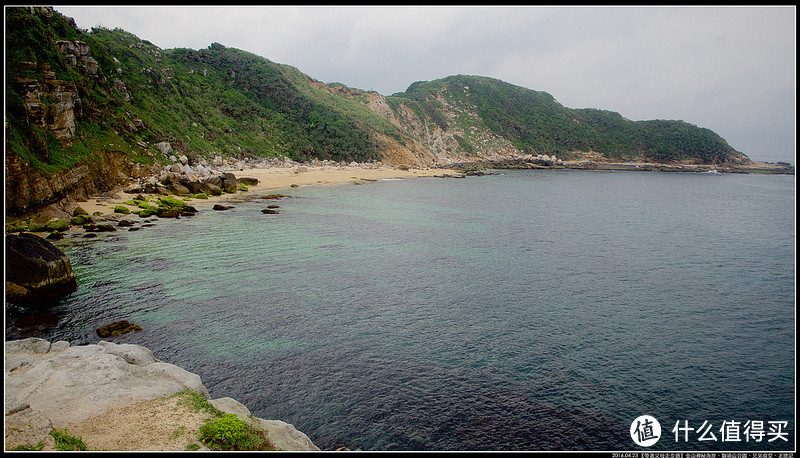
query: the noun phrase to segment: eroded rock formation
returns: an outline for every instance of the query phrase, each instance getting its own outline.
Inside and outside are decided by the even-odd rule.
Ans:
[[[6,300],[11,303],[23,305],[39,303],[45,300],[67,294],[77,289],[77,283],[68,257],[50,242],[38,236],[28,233],[10,234],[6,236]]]

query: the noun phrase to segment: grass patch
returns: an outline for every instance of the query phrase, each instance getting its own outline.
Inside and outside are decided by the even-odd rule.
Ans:
[[[187,389],[169,396],[168,398],[179,397],[178,405],[182,405],[197,413],[202,411],[209,415],[207,423],[199,428],[198,435],[200,442],[212,450],[275,450],[274,446],[267,437],[267,431],[253,427],[233,414],[227,414],[217,409],[195,390]],[[186,450],[196,450],[200,447],[195,443],[187,445]],[[177,436],[184,433],[185,429],[178,428],[173,434]]]
[[[214,417],[221,417],[223,413],[210,404],[204,397],[195,391],[190,389],[186,389],[170,396],[169,398],[176,397],[181,397],[178,404],[188,407],[196,413],[201,411],[201,410]]]
[[[44,442],[40,441],[35,445],[26,444],[17,446],[10,449],[12,451],[41,451],[44,446]]]
[[[250,450],[274,450],[275,448],[267,438],[265,431],[254,428],[233,414],[225,414],[213,422],[203,425],[199,431],[200,441],[212,450],[235,450],[239,451]]]
[[[57,451],[86,451],[86,445],[80,437],[75,437],[68,434],[66,430],[54,430],[49,433],[55,440]]]

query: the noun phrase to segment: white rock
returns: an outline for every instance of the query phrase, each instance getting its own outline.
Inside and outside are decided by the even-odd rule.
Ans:
[[[105,348],[110,353],[121,357],[130,364],[141,366],[145,366],[154,363],[156,360],[151,350],[143,346],[128,344],[118,344],[104,341],[100,341],[98,345]]]
[[[157,149],[163,154],[165,155],[165,156],[170,154],[173,150],[171,144],[168,142],[161,142],[156,144]]]
[[[150,400],[170,395],[187,388],[191,388],[208,398],[208,393],[197,375],[171,364],[155,361],[148,349],[134,345],[119,345],[106,342],[101,345],[92,345],[65,347],[59,343],[60,351],[41,354],[44,345],[39,342],[31,342],[20,344],[14,341],[6,343],[6,392],[22,403],[28,403],[32,408],[41,412],[52,421],[53,427],[57,428],[101,414],[112,408],[121,407],[145,400]],[[23,348],[31,348],[31,353],[21,352]]]
[[[5,350],[6,354],[22,354],[26,353],[35,354],[45,354],[49,352],[51,345],[49,341],[39,338],[28,338],[20,340],[5,342]]]

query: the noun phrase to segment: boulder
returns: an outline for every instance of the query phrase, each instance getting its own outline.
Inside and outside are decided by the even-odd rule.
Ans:
[[[220,204],[214,204],[213,209],[214,210],[219,211],[223,211],[231,209],[233,207]]]
[[[161,142],[156,144],[156,148],[163,154],[166,156],[170,155],[173,150],[172,145],[168,142]]]
[[[181,196],[189,195],[191,193],[190,190],[186,187],[179,183],[172,183],[169,188],[174,194]]]
[[[207,189],[206,193],[214,196],[218,196],[222,194],[223,190],[218,186],[208,183],[204,183],[207,188]]]
[[[65,237],[64,236],[61,232],[55,231],[51,233],[45,238],[48,240],[61,240]]]
[[[234,193],[238,191],[239,187],[239,182],[235,176],[235,175],[229,172],[225,172],[220,175],[221,183],[221,187],[224,192],[229,193]]]
[[[222,177],[218,175],[214,175],[205,179],[203,182],[207,184],[211,184],[217,186],[221,188],[222,186]]]
[[[11,290],[7,289],[7,295],[6,300],[11,303],[22,304],[30,304],[57,297],[73,292],[77,289],[77,283],[68,257],[49,241],[35,235],[27,233],[6,235],[6,282],[15,285]]]
[[[185,177],[180,180],[180,184],[187,188],[191,194],[207,193],[208,189],[205,183],[200,183],[202,182],[192,180],[187,177]]]
[[[253,186],[257,185],[260,181],[256,178],[250,177],[239,177],[238,180],[240,184],[243,184],[249,186]]]

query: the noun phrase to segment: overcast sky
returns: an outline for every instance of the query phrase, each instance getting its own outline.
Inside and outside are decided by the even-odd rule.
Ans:
[[[716,131],[736,149],[756,160],[795,162],[796,6],[752,7],[439,7],[262,7],[54,6],[57,11],[74,18],[79,28],[118,27],[163,48],[205,48],[214,42],[248,51],[279,63],[291,65],[315,79],[390,95],[405,90],[412,82],[462,74],[488,76],[531,89],[548,92],[569,108],[597,108],[615,111],[632,120],[677,119]]]

